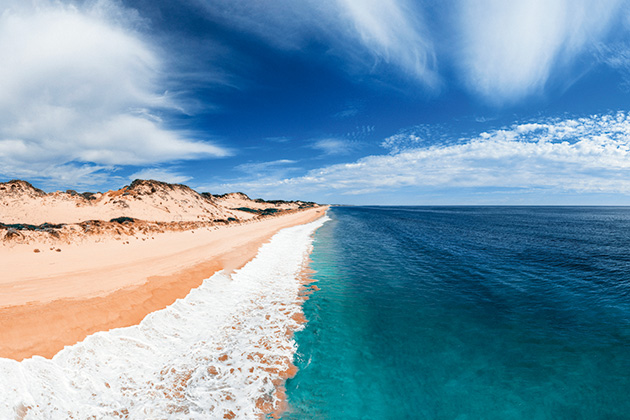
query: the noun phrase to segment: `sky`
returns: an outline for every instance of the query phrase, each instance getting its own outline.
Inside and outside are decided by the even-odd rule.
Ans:
[[[242,191],[254,198],[300,200],[340,204],[410,205],[630,205],[630,0],[270,0],[104,0],[86,1],[0,0],[0,181],[22,178],[45,190],[102,191],[121,188],[137,178],[184,183],[201,192],[221,193]]]

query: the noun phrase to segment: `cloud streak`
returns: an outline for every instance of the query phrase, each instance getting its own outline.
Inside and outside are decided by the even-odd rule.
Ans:
[[[384,62],[396,65],[406,73],[420,80],[432,88],[436,88],[439,82],[436,69],[437,63],[432,40],[427,31],[422,12],[413,7],[413,3],[402,0],[339,0],[339,4],[346,13],[347,20],[353,24],[362,45],[371,51],[373,55]]]
[[[613,27],[623,2],[619,0],[600,2],[592,0],[516,0],[507,2],[500,0],[460,0],[458,7],[457,29],[459,33],[459,49],[455,52],[461,73],[469,89],[485,98],[489,102],[497,104],[513,102],[532,94],[541,93],[554,73],[560,70],[568,71],[580,55],[590,51],[595,45],[603,40]]]
[[[313,143],[310,147],[321,152],[326,156],[341,155],[346,155],[352,152],[357,149],[357,143],[348,140],[336,138],[324,138],[318,140]]]
[[[164,182],[173,183],[183,183],[192,179],[192,177],[179,173],[170,169],[160,168],[146,168],[132,174],[128,177],[130,180],[141,179],[149,179],[156,180]]]
[[[334,0],[330,2],[280,0],[262,3],[245,0],[196,0],[204,9],[210,19],[257,36],[278,49],[301,50],[314,42],[327,46],[326,54],[340,58],[339,64],[353,75],[377,74],[381,82],[390,83],[392,74],[405,75],[436,92],[444,83],[438,68],[453,68],[468,91],[493,105],[513,104],[529,96],[544,93],[552,81],[566,88],[588,70],[589,63],[579,63],[579,59],[596,53],[597,45],[607,40],[612,31],[622,25],[620,16],[624,10],[625,0],[598,1],[594,0],[455,0],[441,6],[440,14],[436,14],[429,2],[414,2],[410,0]]]
[[[293,170],[297,168],[289,166],[298,163],[294,160],[286,159],[279,159],[279,160],[263,162],[251,162],[238,165],[234,168],[239,171],[240,171],[254,175],[259,175],[271,172]]]
[[[431,89],[437,88],[439,84],[434,46],[423,18],[423,14],[416,3],[406,0],[335,0],[331,2],[279,0],[261,3],[244,0],[195,0],[207,12],[209,19],[257,36],[276,48],[291,50],[301,49],[314,40],[327,45],[329,54],[342,58],[348,70],[353,73],[370,74],[377,68],[395,69]]]

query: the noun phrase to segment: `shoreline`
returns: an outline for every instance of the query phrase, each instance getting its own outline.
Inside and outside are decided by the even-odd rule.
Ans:
[[[153,312],[136,325],[90,335],[84,340],[59,352],[51,359],[36,357],[19,362],[9,359],[0,359],[0,372],[4,378],[18,378],[0,382],[0,417],[12,417],[15,413],[40,418],[164,418],[168,417],[257,418],[278,417],[286,408],[285,381],[297,372],[293,362],[296,350],[293,333],[303,328],[304,319],[302,305],[308,294],[310,279],[309,256],[313,249],[313,233],[328,220],[323,212],[311,221],[283,229],[262,245],[252,260],[233,273],[219,272],[206,279],[182,299],[164,309]]]
[[[221,270],[229,271],[242,267],[256,256],[259,248],[281,229],[314,221],[325,215],[327,207],[323,206],[249,223],[224,226],[218,228],[156,234],[152,240],[134,238],[124,241],[109,238],[105,241],[71,244],[37,253],[33,251],[33,244],[16,245],[2,249],[12,262],[4,280],[0,280],[4,292],[0,298],[0,357],[21,361],[36,355],[50,358],[66,346],[77,343],[93,333],[137,324],[148,314],[164,308],[183,297],[209,277]]]
[[[312,277],[317,272],[310,267],[312,261],[310,255],[313,250],[312,243],[307,252],[306,257],[300,269],[298,277],[300,286],[298,292],[295,304],[299,310],[293,314],[292,320],[299,326],[295,328],[287,329],[286,334],[289,339],[293,341],[296,332],[301,331],[308,322],[305,316],[303,309],[304,302],[310,299],[310,295],[314,292],[320,290],[314,283],[318,281]],[[276,405],[264,404],[257,405],[261,411],[275,419],[281,418],[283,414],[289,411],[290,407],[287,396],[286,382],[296,376],[299,370],[295,362],[295,351],[287,364],[287,368],[283,371],[278,372],[278,378],[273,383],[275,387],[275,394],[277,401]],[[312,238],[321,226],[312,231],[311,238]],[[323,216],[328,216],[326,211]]]

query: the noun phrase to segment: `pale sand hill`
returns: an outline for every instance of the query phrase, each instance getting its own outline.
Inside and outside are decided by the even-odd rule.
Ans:
[[[12,181],[0,184],[0,222],[7,224],[24,223],[36,225],[42,224],[77,223],[89,220],[101,220],[108,221],[115,218],[126,217],[154,222],[173,222],[192,221],[211,222],[215,220],[233,218],[243,220],[255,218],[258,214],[247,211],[233,210],[237,208],[288,210],[300,208],[305,203],[297,202],[265,202],[261,200],[252,200],[242,193],[235,193],[217,196],[206,193],[198,193],[185,185],[171,184],[149,180],[137,180],[119,190],[102,193],[86,193],[80,194],[74,191],[46,193],[23,181]]]
[[[234,209],[241,208],[247,208],[259,210],[273,209],[282,210],[288,210],[295,209],[309,204],[311,204],[299,201],[295,202],[291,201],[289,202],[281,200],[271,201],[266,201],[259,199],[252,199],[243,193],[238,192],[221,195],[214,195],[213,198],[215,203],[226,208]]]
[[[217,270],[238,268],[255,256],[258,247],[282,228],[311,221],[324,215],[326,208],[306,203],[268,203],[250,200],[245,195],[231,194],[216,197],[209,194],[198,194],[186,186],[147,181],[137,181],[118,191],[90,196],[71,192],[47,194],[22,181],[0,184],[0,257],[3,267],[0,279],[0,356],[19,360],[34,355],[50,357],[66,345],[72,344],[97,331],[136,324],[149,313],[167,306],[182,297]],[[116,222],[107,221],[120,216],[143,220]],[[274,208],[275,213],[265,215],[251,212]],[[251,211],[232,211],[244,206]],[[41,225],[46,222],[64,225]],[[228,218],[241,220],[227,223]],[[15,224],[39,225],[30,227]]]

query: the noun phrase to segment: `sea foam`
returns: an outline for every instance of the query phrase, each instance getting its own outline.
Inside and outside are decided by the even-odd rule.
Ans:
[[[205,280],[202,285],[167,308],[148,315],[139,325],[93,334],[78,344],[66,347],[50,360],[36,356],[21,362],[0,358],[0,419],[137,419],[158,418],[162,419],[259,418],[263,409],[269,411],[279,404],[278,387],[282,373],[289,369],[296,349],[291,332],[300,329],[302,281],[300,275],[312,246],[312,233],[328,219],[324,217],[312,223],[284,229],[261,247],[256,258],[231,275],[220,272]]]

